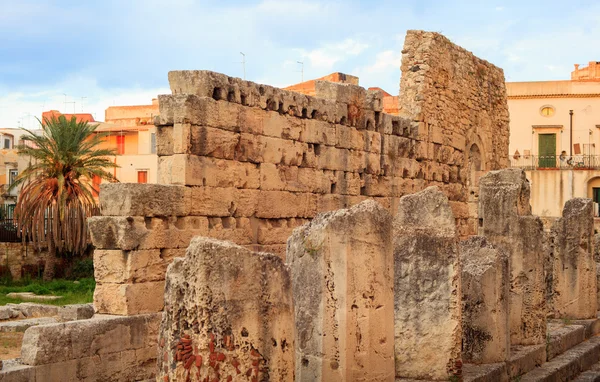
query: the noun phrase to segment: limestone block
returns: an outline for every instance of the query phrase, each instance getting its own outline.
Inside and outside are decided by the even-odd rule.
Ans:
[[[209,223],[206,217],[195,216],[162,218],[125,217],[102,216],[89,218],[89,225],[93,243],[97,249],[118,249],[125,250],[175,248],[184,248],[188,246],[192,237],[198,235],[206,235],[209,229]]]
[[[107,216],[145,216],[149,217],[156,216],[184,216],[189,214],[191,206],[190,193],[186,187],[155,184],[119,183],[101,183],[99,197],[101,207],[102,215]]]
[[[460,255],[462,266],[461,286],[462,292],[463,362],[481,364],[504,362],[508,360],[510,349],[509,306],[510,281],[508,255],[496,249],[483,237],[473,237],[460,243]]]
[[[423,191],[400,198],[398,211],[394,219],[394,259],[395,361],[396,377],[433,380],[445,380],[461,373],[461,341],[462,337],[461,318],[461,287],[460,283],[461,269],[455,225],[455,220],[447,199],[437,187],[429,187]]]
[[[240,134],[221,129],[204,126],[191,126],[190,131],[190,136],[189,151],[183,152],[182,153],[226,159],[234,159],[236,155],[236,148],[240,142]]]
[[[180,124],[190,124],[200,126],[209,126],[233,131],[237,130],[238,120],[238,116],[241,112],[242,106],[234,103],[224,102],[218,102],[211,98],[201,97],[191,94],[174,94],[172,95],[159,95],[159,104],[160,114],[155,122],[158,126],[162,126]]]
[[[126,284],[97,283],[94,293],[94,308],[97,314],[108,314],[129,316],[139,314],[160,312],[163,308],[163,303],[164,281],[153,282]]]
[[[136,249],[139,245],[140,241],[148,234],[143,223],[143,218],[137,218],[118,216],[95,216],[88,218],[88,223],[92,242],[96,248],[103,249],[116,249],[129,250]]]
[[[326,99],[333,100],[338,103],[353,104],[357,106],[361,109],[365,106],[367,90],[357,85],[346,84],[342,83],[337,83],[326,81],[315,81],[315,87],[316,97]]]
[[[282,164],[296,166],[302,164],[303,153],[307,150],[307,144],[296,141],[271,137],[254,135],[250,134],[242,133],[240,139],[238,150],[236,157],[239,161],[258,163],[267,163]]]
[[[308,219],[303,219],[294,218],[290,219],[261,219],[258,228],[258,243],[263,245],[280,244],[286,243],[291,234],[294,229],[308,222]]]
[[[214,187],[192,187],[191,191],[193,203],[190,214],[195,215],[219,217],[231,216],[242,217],[249,217],[255,214],[257,207],[259,191],[251,189],[223,188]]]
[[[367,136],[364,131],[360,131],[353,127],[341,125],[336,125],[336,140],[335,147],[342,148],[358,150],[366,150],[366,140]]]
[[[191,187],[193,205],[191,213],[194,215],[215,216],[232,216],[234,212],[236,188],[202,187]]]
[[[71,305],[67,305],[59,308],[58,314],[60,321],[72,321],[90,319],[94,314],[94,309],[93,304],[75,304]]]
[[[296,381],[394,381],[393,316],[393,261],[391,228],[391,214],[371,199],[351,208],[318,215],[312,222],[295,230],[288,241],[287,262],[291,268],[294,292],[296,331]]]
[[[193,186],[228,187],[255,189],[259,189],[259,170],[254,164],[214,158],[190,155],[176,154],[176,155],[165,157],[159,157],[158,166],[158,171],[159,183],[166,184],[173,184]]]
[[[235,218],[231,217],[217,218],[210,217],[209,219],[209,228],[207,236],[217,239],[231,241],[237,244],[242,245],[251,244],[256,242],[256,218],[242,218],[244,217]]]
[[[160,322],[160,314],[146,314],[127,317],[114,317],[97,315],[93,319],[74,321],[63,323],[37,326],[29,328],[25,333],[21,350],[21,360],[23,364],[36,366],[53,364],[78,360],[88,357],[100,356],[97,361],[109,354],[146,348],[156,344],[158,322]],[[125,368],[131,366],[124,363],[119,366]]]
[[[552,229],[552,235],[554,247],[552,282],[553,280],[552,307],[556,318],[583,319],[596,318],[597,312],[597,287],[596,264],[594,260],[594,238],[593,203],[591,199],[575,198],[565,202],[562,218],[555,222]]]
[[[256,216],[260,218],[291,218],[295,217],[306,218],[311,218],[315,216],[317,212],[317,202],[318,198],[315,194],[307,193],[295,193],[283,191],[261,191],[259,195],[259,199]]]
[[[334,182],[334,176],[333,172],[303,167],[277,165],[269,163],[262,163],[260,166],[260,174],[261,190],[274,191],[280,191],[307,192],[324,194],[330,192],[332,182]]]
[[[300,138],[304,129],[301,120],[291,117],[286,116],[276,112],[263,112],[262,116],[262,135],[290,140],[302,140]],[[243,129],[242,132],[246,132]],[[251,130],[249,133],[253,133]]]
[[[543,225],[539,217],[531,215],[529,201],[530,187],[524,171],[517,169],[509,169],[498,171],[491,171],[480,179],[479,202],[479,235],[484,236],[495,246],[507,252],[510,258],[511,290],[509,302],[510,306],[511,345],[531,345],[544,343],[546,336],[546,311],[544,261],[545,250]]]
[[[237,380],[237,374],[255,380],[294,381],[294,330],[291,282],[288,271],[280,258],[268,254],[254,253],[231,243],[200,237],[194,239],[189,248],[186,257],[177,259],[168,268],[165,295],[165,311],[160,330],[158,379],[181,380],[189,379],[196,380],[220,378]]]
[[[309,119],[306,119],[298,139],[302,142],[317,144],[322,144],[332,146],[336,145],[337,139],[336,135],[339,125],[333,125],[329,123],[321,121]]]
[[[97,282],[110,283],[120,283],[126,281],[126,271],[127,253],[119,249],[113,250],[106,250],[98,248],[94,250],[94,277]]]
[[[18,304],[13,304],[7,305],[11,308],[20,312],[23,317],[27,318],[50,317],[58,315],[58,307],[49,305],[34,303],[20,303]]]

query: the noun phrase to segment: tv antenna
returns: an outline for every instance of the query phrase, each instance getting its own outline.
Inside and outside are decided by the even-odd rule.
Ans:
[[[301,64],[301,83],[305,81],[303,79],[304,67],[304,62],[298,61],[296,62],[299,64]]]
[[[242,61],[241,63],[243,67],[243,79],[246,80],[246,70],[245,63],[246,65],[245,54],[242,52],[239,53],[242,55]]]

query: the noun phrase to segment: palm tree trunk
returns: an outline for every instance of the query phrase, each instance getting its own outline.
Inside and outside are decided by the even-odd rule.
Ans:
[[[57,263],[56,248],[52,240],[53,239],[48,238],[48,253],[46,257],[45,262],[43,277],[43,281],[50,281],[54,278],[55,274],[56,265]]]

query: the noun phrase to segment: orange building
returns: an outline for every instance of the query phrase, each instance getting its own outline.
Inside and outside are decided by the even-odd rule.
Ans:
[[[315,96],[316,92],[315,85],[316,87],[316,81],[325,81],[337,83],[341,83],[355,85],[359,85],[359,78],[355,76],[350,75],[339,72],[335,72],[326,76],[286,87],[285,90],[295,91],[296,92],[311,96]],[[368,90],[381,91],[383,94],[383,111],[388,114],[399,115],[399,101],[398,96],[393,96],[386,92],[382,89],[377,87],[372,87]]]
[[[86,113],[67,114],[63,114],[56,110],[51,110],[42,113],[42,122],[46,119],[50,119],[53,117],[57,117],[63,115],[69,120],[74,116],[76,117],[77,122],[85,121],[86,122],[95,122],[95,120],[92,114]]]
[[[156,153],[156,129],[153,123],[153,118],[159,113],[158,100],[153,98],[151,105],[119,106],[111,106],[105,110],[105,122],[95,121],[92,115],[87,113],[77,114],[62,114],[58,111],[53,110],[42,113],[42,118],[49,118],[62,115],[68,118],[76,116],[78,121],[85,121],[97,125],[96,132],[108,134],[101,147],[115,150],[117,155],[112,159],[119,167],[113,170],[115,176],[120,182],[131,183],[157,183],[157,173],[158,157]],[[97,186],[101,183],[100,179],[94,179],[93,183]]]

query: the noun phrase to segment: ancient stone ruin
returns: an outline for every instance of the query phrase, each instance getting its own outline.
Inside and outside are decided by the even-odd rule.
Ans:
[[[568,380],[600,361],[600,321],[596,319],[597,289],[592,217],[589,200],[570,201],[549,233],[529,208],[529,184],[522,170],[500,170],[508,165],[508,117],[503,72],[433,32],[408,31],[403,54],[398,116],[382,113],[382,94],[353,85],[316,81],[314,97],[204,71],[169,72],[172,95],[159,96],[160,116],[156,117],[160,184],[102,184],[100,196],[102,215],[88,220],[94,245],[95,279],[94,318],[32,328],[26,331],[21,361],[0,372],[0,380],[171,381],[448,381]]]

